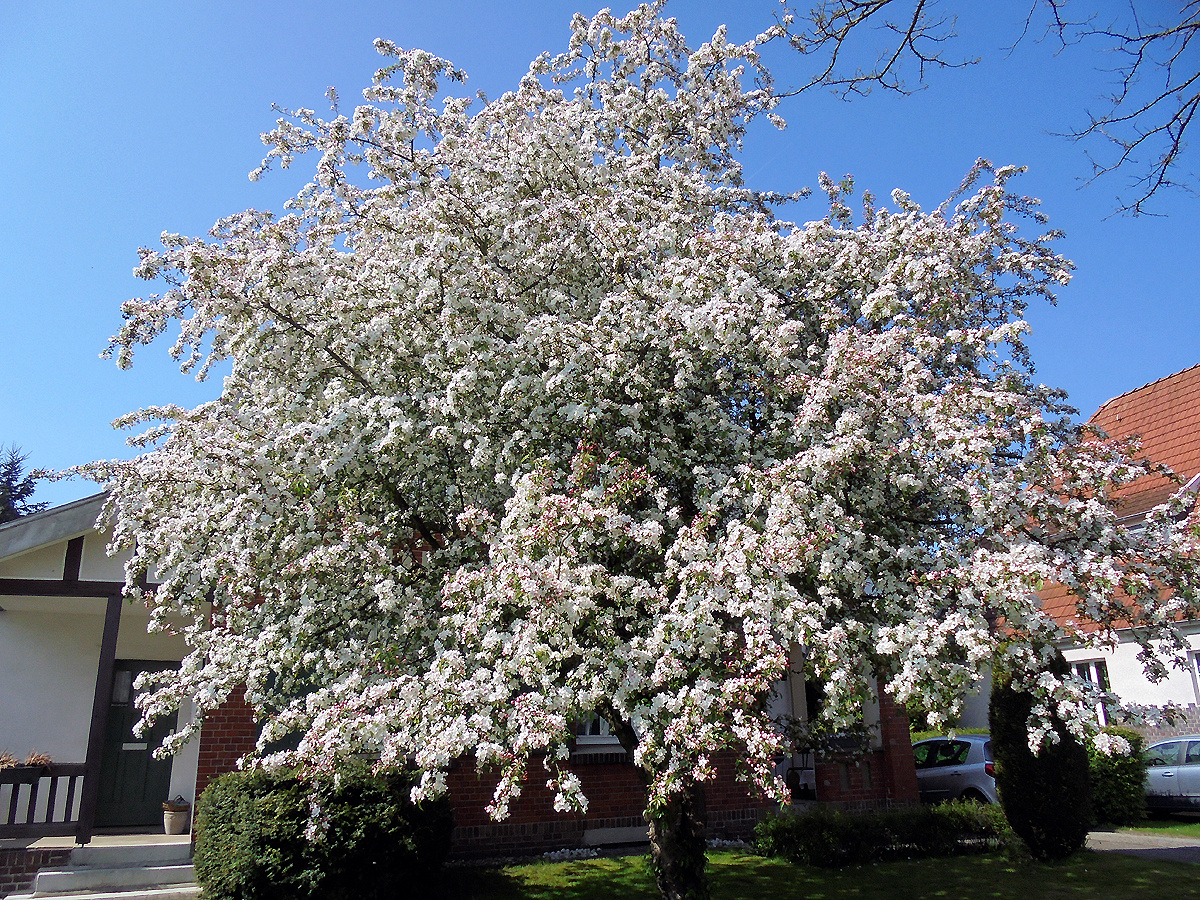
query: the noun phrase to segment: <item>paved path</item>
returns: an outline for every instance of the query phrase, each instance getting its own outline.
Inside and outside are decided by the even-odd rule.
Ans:
[[[1200,864],[1200,839],[1186,837],[1118,832],[1094,831],[1089,834],[1087,847],[1092,850],[1104,852],[1115,852],[1147,858],[1186,862]]]

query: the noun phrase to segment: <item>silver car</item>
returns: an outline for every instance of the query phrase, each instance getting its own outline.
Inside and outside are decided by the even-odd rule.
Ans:
[[[1148,747],[1144,754],[1147,766],[1146,785],[1146,798],[1147,808],[1153,810],[1200,810],[1200,735],[1184,735],[1157,742]]]
[[[921,801],[931,803],[955,799],[967,799],[990,803],[998,802],[995,780],[995,771],[989,735],[968,734],[953,738],[943,737],[924,740],[913,745],[917,780]]]

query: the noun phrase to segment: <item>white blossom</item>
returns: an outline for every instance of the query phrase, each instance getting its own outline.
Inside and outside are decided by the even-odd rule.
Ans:
[[[84,467],[109,489],[115,548],[129,549],[128,589],[150,570],[162,580],[150,601],[156,626],[182,615],[190,651],[176,676],[157,680],[141,708],[152,719],[190,698],[203,718],[242,684],[264,724],[259,756],[288,734],[300,742],[265,761],[326,771],[357,753],[423,771],[414,800],[444,793],[447,766],[464,757],[500,775],[490,812],[504,817],[534,769],[544,770],[559,809],[585,810],[587,800],[567,765],[576,720],[602,715],[648,774],[651,807],[714,775],[716,753],[733,749],[754,789],[783,797],[772,770],[787,742],[767,703],[794,647],[804,647],[809,676],[825,682],[830,726],[853,724],[875,672],[885,690],[948,721],[995,657],[1035,673],[1058,642],[1103,643],[1119,622],[1168,649],[1195,608],[1194,541],[1174,500],[1138,535],[1118,528],[1114,492],[1145,470],[1069,421],[1061,394],[1035,382],[1025,342],[1025,304],[1067,280],[1072,266],[1022,224],[1036,203],[1008,190],[1017,170],[977,164],[958,196],[929,212],[900,190],[856,225],[848,204],[851,185],[821,178],[833,204],[828,217],[800,225],[775,218],[772,197],[744,189],[737,154],[748,121],[776,106],[755,43],[731,45],[722,32],[694,51],[655,6],[625,16],[576,17],[566,53],[538,57],[514,91],[490,101],[444,96],[462,74],[435,56],[378,42],[387,62],[352,114],[329,119],[298,109],[268,133],[265,168],[316,154],[315,176],[279,216],[250,210],[221,220],[203,240],[164,233],[160,250],[143,250],[138,274],[166,285],[162,293],[129,301],[109,351],[128,366],[137,347],[173,330],[172,354],[202,377],[218,362],[230,365],[221,398],[196,408],[156,407],[125,416],[122,426],[148,425],[137,459]],[[1029,737],[1040,745],[1055,713],[1080,727],[1088,712],[1071,687],[1052,678],[1028,683],[1039,698]],[[1062,626],[1037,605],[1037,591],[1051,580],[1067,585],[1091,630]]]

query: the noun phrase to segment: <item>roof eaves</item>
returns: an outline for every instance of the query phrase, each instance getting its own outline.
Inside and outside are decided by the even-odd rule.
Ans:
[[[107,495],[100,493],[0,525],[0,560],[31,550],[84,534],[94,529]]]

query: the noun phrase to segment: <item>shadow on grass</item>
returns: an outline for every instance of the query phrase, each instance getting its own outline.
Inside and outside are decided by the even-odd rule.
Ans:
[[[710,878],[713,900],[842,900],[874,898],[893,900],[939,900],[943,898],[992,898],[996,900],[1106,900],[1170,896],[1174,900],[1200,900],[1200,866],[1086,852],[1061,863],[1044,864],[992,855],[897,862],[832,871],[804,867],[743,853],[723,852],[710,855]],[[458,870],[452,873],[445,896],[456,900],[654,900],[658,897],[643,856],[559,863],[540,863],[495,870]]]
[[[452,871],[447,886],[447,900],[565,900],[643,900],[655,900],[658,894],[643,857],[619,857],[559,863],[535,863],[509,867],[499,870],[468,869]]]

